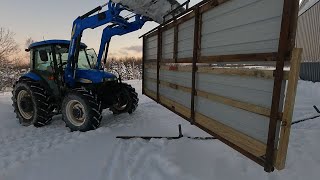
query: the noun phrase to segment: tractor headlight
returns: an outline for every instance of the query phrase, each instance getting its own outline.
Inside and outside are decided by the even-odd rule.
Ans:
[[[106,82],[116,81],[119,80],[115,77],[113,78],[104,78],[105,83]]]
[[[77,80],[79,81],[77,82],[88,84],[92,83],[92,81],[88,79],[81,78]]]

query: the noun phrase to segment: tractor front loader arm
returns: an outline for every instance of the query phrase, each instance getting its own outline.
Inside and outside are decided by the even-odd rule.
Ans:
[[[107,43],[109,43],[112,37],[116,35],[123,35],[140,29],[149,18],[143,17],[140,15],[136,14],[134,22],[128,22],[128,20],[120,15],[122,11],[127,9],[120,4],[117,4],[111,1],[92,10],[84,15],[79,17],[74,21],[73,26],[70,45],[69,49],[68,60],[64,75],[64,79],[66,84],[71,87],[74,87],[75,83],[75,76],[78,62],[79,52],[81,44],[82,33],[86,29],[94,29],[103,25],[110,24],[109,26],[104,29],[101,41],[97,64],[96,68],[100,70],[102,56]],[[108,6],[107,10],[103,12],[99,12],[104,6]],[[107,55],[107,49],[106,51],[105,58]],[[96,12],[99,14],[94,15]]]

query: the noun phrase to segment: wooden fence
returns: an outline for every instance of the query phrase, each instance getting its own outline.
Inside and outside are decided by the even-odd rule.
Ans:
[[[301,49],[294,49],[295,36],[298,6],[298,0],[210,0],[202,2],[188,10],[183,14],[161,25],[143,36],[143,93],[195,125],[221,140],[223,142],[264,167],[267,172],[273,171],[275,167],[280,170],[284,168],[296,89],[299,69],[300,65]],[[246,64],[261,64],[261,62],[268,62],[275,67],[262,66],[253,69],[239,68]],[[284,62],[291,63],[291,71],[284,71]],[[216,66],[222,62],[233,66]]]

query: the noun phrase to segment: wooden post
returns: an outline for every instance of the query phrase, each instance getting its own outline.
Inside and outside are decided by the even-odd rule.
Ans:
[[[288,83],[286,96],[284,109],[282,123],[281,127],[279,145],[278,150],[277,152],[275,165],[276,169],[280,170],[284,169],[286,159],[289,140],[291,126],[293,113],[297,87],[299,76],[301,60],[302,49],[294,49],[293,53],[292,54],[291,65]]]
[[[158,42],[157,57],[157,101],[159,104],[160,100],[160,94],[159,90],[160,80],[160,62],[162,58],[162,34],[161,25],[158,29]]]
[[[173,54],[173,58],[175,63],[177,63],[178,57],[178,34],[179,28],[178,30],[179,26],[179,23],[178,25],[175,19],[174,24],[176,24],[174,27],[174,45],[173,49],[174,47]]]
[[[146,39],[144,35],[143,38],[143,45],[142,60],[142,94],[145,94],[145,56],[146,50],[145,52],[146,48]]]
[[[296,30],[294,21],[297,21],[296,17],[297,12],[298,0],[284,0],[284,4],[282,20],[280,37],[279,44],[277,61],[275,73],[275,77],[273,93],[271,111],[269,127],[267,145],[266,160],[264,168],[266,172],[270,172],[274,171],[274,165],[275,143],[277,125],[277,121],[280,119],[279,114],[280,99],[282,88],[282,83],[284,79],[284,73],[283,69],[285,60],[290,58],[290,54],[289,54],[292,50],[292,35]]]
[[[191,113],[190,122],[193,123],[195,122],[195,105],[196,87],[196,78],[197,64],[199,56],[199,50],[201,38],[201,17],[199,7],[195,9],[195,18],[194,37],[193,58],[192,63],[192,83],[191,102]]]

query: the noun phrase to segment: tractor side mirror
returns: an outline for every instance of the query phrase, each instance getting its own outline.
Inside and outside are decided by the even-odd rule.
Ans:
[[[47,62],[49,59],[48,55],[46,50],[40,50],[39,52],[41,60],[42,61]]]

